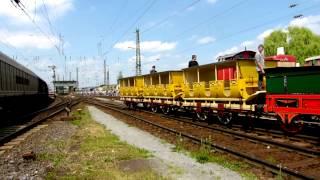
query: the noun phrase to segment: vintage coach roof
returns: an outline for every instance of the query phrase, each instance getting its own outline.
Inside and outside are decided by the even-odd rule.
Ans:
[[[254,51],[247,50],[243,51],[235,53],[225,55],[217,57],[217,60],[218,62],[231,60],[240,59],[253,59],[256,53],[255,51]]]
[[[319,60],[320,58],[320,56],[313,56],[315,57],[310,57],[306,59],[305,58],[305,62],[311,61],[314,60]]]
[[[16,68],[29,74],[30,75],[32,75],[38,77],[37,75],[30,70],[25,67],[19,63],[15,61],[6,55],[4,54],[0,51],[0,61],[4,62],[12,66],[16,67]]]

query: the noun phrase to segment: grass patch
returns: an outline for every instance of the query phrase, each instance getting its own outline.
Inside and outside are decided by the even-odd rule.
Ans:
[[[259,179],[256,175],[249,171],[250,167],[247,163],[242,162],[234,160],[232,160],[229,158],[220,154],[216,153],[216,152],[211,146],[211,145],[212,140],[211,137],[204,139],[201,142],[199,149],[189,151],[189,153],[185,153],[188,152],[185,148],[185,146],[182,141],[175,141],[177,142],[176,146],[174,150],[178,152],[184,152],[185,154],[189,154],[192,158],[196,159],[197,162],[202,163],[207,163],[209,162],[218,164],[224,167],[237,172],[245,179]]]
[[[138,159],[145,158],[152,156],[147,150],[134,147],[124,142],[120,141],[118,137],[112,134],[101,125],[92,120],[87,109],[86,108],[81,111],[77,111],[72,114],[77,118],[70,123],[78,127],[77,131],[70,139],[65,142],[57,141],[48,142],[48,145],[54,147],[56,150],[52,153],[39,154],[40,159],[50,161],[53,165],[53,170],[48,173],[46,178],[49,179],[162,179],[164,178],[152,171],[148,170],[141,170],[133,172],[124,172],[118,168],[118,163],[124,160]]]
[[[181,135],[182,134],[178,134],[177,136],[176,134],[176,138],[175,145],[172,149],[173,152],[184,152],[185,150],[183,146],[184,142],[183,143],[183,139]]]
[[[202,163],[204,163],[209,162],[210,156],[211,147],[210,143],[211,141],[211,137],[210,137],[207,139],[201,140],[201,144],[199,150],[191,154],[197,161],[197,162]]]
[[[271,163],[272,163],[276,164],[277,162],[277,161],[272,155],[268,155],[266,159],[268,161]]]

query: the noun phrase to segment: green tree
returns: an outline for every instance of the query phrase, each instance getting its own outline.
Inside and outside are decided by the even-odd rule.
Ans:
[[[288,46],[287,41],[287,34],[284,32],[280,30],[275,30],[277,31],[273,31],[269,36],[264,39],[265,52],[266,56],[268,56],[275,55],[277,52],[277,48],[280,47],[285,47],[285,49],[286,51]]]
[[[305,59],[313,56],[320,55],[320,36],[313,33],[310,29],[302,27],[289,27],[288,32],[280,31],[282,30],[277,30],[273,32],[267,37],[264,40],[265,52],[266,56],[273,55],[277,54],[276,53],[277,47],[284,47],[285,49],[285,53],[288,54],[296,56],[297,60],[302,64],[303,64]]]

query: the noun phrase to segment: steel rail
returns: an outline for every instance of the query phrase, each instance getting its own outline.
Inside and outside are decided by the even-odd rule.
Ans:
[[[65,110],[66,107],[71,107],[79,103],[80,101],[81,100],[73,102],[68,100],[68,101],[60,103],[55,106],[53,106],[49,108],[44,108],[47,110],[41,110],[41,112],[47,111],[49,110],[58,109],[46,116],[39,119],[40,120],[32,121],[25,124],[27,125],[19,129],[17,129],[13,132],[11,132],[4,136],[0,139],[0,146],[1,146],[18,136],[26,132],[39,124],[52,117],[53,117],[58,114]]]
[[[251,162],[255,165],[262,165],[262,166],[267,168],[274,172],[278,172],[281,169],[282,172],[289,175],[299,178],[306,179],[314,179],[314,178],[300,172],[278,164],[274,164],[264,160],[248,154],[242,153],[227,147],[214,143],[210,142],[210,147],[214,148],[223,152],[226,152],[233,155],[237,157],[240,157],[247,160]],[[182,136],[192,140],[198,143],[202,143],[202,139],[185,133],[180,132],[174,129],[166,127],[156,123],[149,121],[144,118],[131,114],[122,110],[120,110],[114,107],[111,107],[107,105],[95,102],[89,100],[85,100],[87,103],[96,105],[102,107],[107,108],[125,115],[130,117],[141,121],[145,123],[150,124],[158,128],[163,129],[172,133],[181,135]]]

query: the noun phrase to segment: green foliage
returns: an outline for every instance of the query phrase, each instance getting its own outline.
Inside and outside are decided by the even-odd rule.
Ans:
[[[183,137],[182,139],[181,133],[177,135],[176,136],[176,143],[174,144],[176,144],[174,148],[173,149],[174,152],[181,152],[185,151],[183,141]]]
[[[264,42],[265,48],[265,55],[268,56],[275,55],[277,52],[277,48],[280,47],[285,47],[285,51],[286,50],[288,46],[287,41],[287,34],[284,32],[280,30],[275,30],[277,31],[272,32],[269,36],[265,38]]]
[[[73,136],[63,141],[55,140],[49,141],[46,146],[50,146],[50,153],[43,153],[38,155],[40,160],[50,161],[54,167],[47,173],[46,179],[140,179],[166,179],[152,170],[144,169],[132,172],[123,171],[117,164],[126,162],[123,160],[132,160],[148,158],[153,155],[147,150],[132,146],[122,141],[103,126],[92,120],[88,110],[84,109],[83,111],[75,112],[72,114],[78,118],[70,123],[77,125],[77,130]]]
[[[210,158],[211,144],[211,137],[210,137],[208,138],[207,138],[203,140],[201,140],[201,145],[199,151],[197,151],[197,152],[193,154],[197,161],[197,162],[202,163],[204,163],[209,162]]]
[[[267,37],[264,40],[265,52],[266,56],[275,55],[277,50],[277,47],[284,47],[285,49],[286,54],[294,55],[301,64],[303,64],[305,59],[309,57],[320,55],[320,36],[315,34],[310,30],[308,28],[300,27],[289,27],[288,32],[280,31],[282,30],[277,30],[273,32]]]

